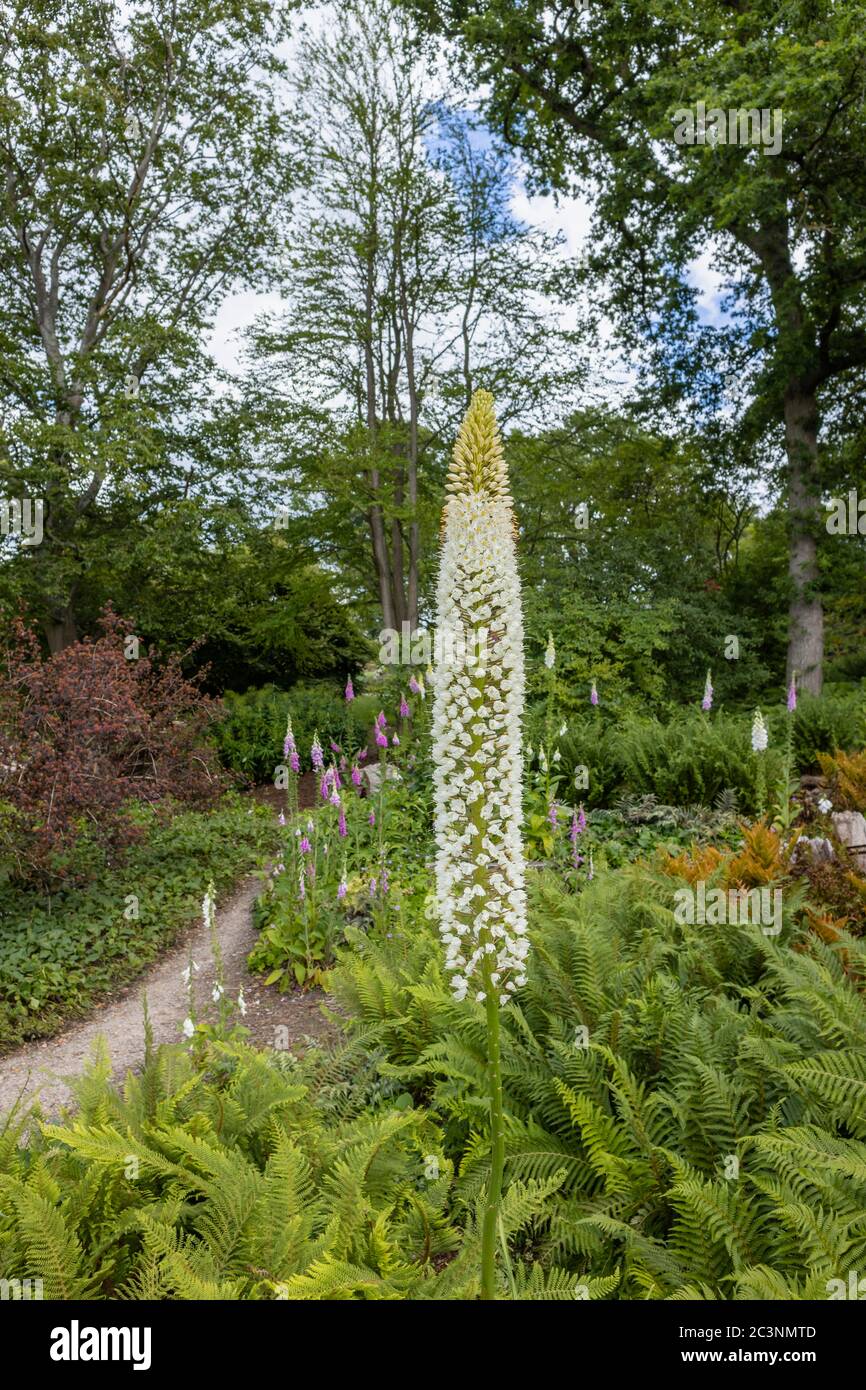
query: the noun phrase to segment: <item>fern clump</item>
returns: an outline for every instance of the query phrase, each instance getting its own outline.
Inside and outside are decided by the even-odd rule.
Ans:
[[[866,1260],[866,946],[840,923],[826,939],[801,924],[802,886],[786,891],[783,931],[771,937],[749,923],[680,922],[673,908],[676,879],[669,864],[602,872],[577,896],[546,874],[531,885],[528,981],[502,1016],[501,1045],[505,1162],[496,1295],[506,1299],[823,1299]],[[103,1052],[76,1086],[77,1112],[56,1125],[13,1113],[0,1134],[0,1278],[43,1278],[45,1297],[61,1299],[476,1299],[491,1151],[484,1008],[453,998],[434,924],[420,916],[391,938],[355,932],[332,977],[333,988],[348,1020],[345,1044],[302,1058],[210,1038],[198,1060],[181,1047],[150,1049],[143,1072],[115,1087]]]
[[[442,1151],[441,1130],[431,1115],[417,1109],[339,1107],[334,1098],[338,1056],[285,1067],[279,1053],[263,1054],[239,1044],[213,1043],[204,1066],[196,1067],[182,1048],[162,1048],[149,1060],[141,1077],[129,1076],[121,1093],[110,1084],[106,1057],[99,1055],[77,1086],[78,1113],[64,1123],[38,1126],[26,1150],[15,1142],[22,1122],[4,1132],[0,1178],[0,1274],[8,1279],[35,1272],[43,1276],[45,1298],[194,1299],[390,1299],[411,1296],[461,1244],[452,1214],[453,1164]]]
[[[828,1283],[866,1259],[866,1007],[860,986],[866,961],[863,944],[841,930],[830,945],[798,927],[801,890],[786,895],[783,933],[776,939],[745,923],[689,925],[675,920],[671,872],[640,865],[601,875],[577,898],[550,876],[538,880],[533,897],[529,982],[503,1017],[502,1070],[506,1115],[506,1183],[550,1184],[543,1209],[514,1244],[515,1290],[526,1292],[535,1278],[549,1295],[619,1298],[738,1298],[828,1297]],[[455,1009],[435,960],[433,936],[424,928],[401,957],[391,944],[368,941],[357,955],[344,957],[333,981],[337,995],[390,1059],[381,1065],[426,1101],[442,1122],[446,1145],[458,1166],[456,1195],[469,1210],[484,1190],[491,1150],[479,1095],[484,1069],[483,1014]],[[769,872],[756,841],[755,872]]]

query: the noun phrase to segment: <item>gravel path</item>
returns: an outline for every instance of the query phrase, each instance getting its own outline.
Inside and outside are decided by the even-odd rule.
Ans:
[[[195,976],[199,1016],[207,1016],[214,979],[211,941],[201,922],[132,985],[104,1004],[92,1017],[48,1039],[33,1042],[0,1059],[0,1116],[22,1095],[30,1102],[38,1097],[44,1114],[55,1115],[72,1097],[62,1078],[80,1074],[98,1036],[105,1037],[117,1079],[140,1066],[144,1052],[142,994],[145,990],[156,1043],[181,1041],[180,1025],[187,1013],[187,988],[181,976],[191,954],[201,969]],[[262,976],[250,976],[245,961],[256,937],[251,918],[251,906],[261,886],[260,875],[250,876],[224,906],[217,906],[217,924],[227,992],[235,997],[242,983],[247,1010],[244,1022],[258,1046],[290,1046],[298,1053],[310,1039],[325,1040],[335,1029],[320,1011],[324,995],[316,991],[283,995],[262,986]]]

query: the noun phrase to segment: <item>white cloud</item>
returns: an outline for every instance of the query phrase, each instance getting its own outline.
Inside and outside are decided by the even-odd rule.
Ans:
[[[228,295],[220,305],[207,346],[219,367],[238,377],[242,374],[242,335],[244,330],[250,327],[257,316],[265,312],[278,311],[284,304],[277,292],[263,293],[243,291]]]
[[[686,275],[688,284],[698,290],[697,309],[702,322],[710,325],[717,326],[725,322],[726,316],[721,310],[720,303],[724,283],[723,278],[713,267],[714,249],[711,243],[687,268]]]

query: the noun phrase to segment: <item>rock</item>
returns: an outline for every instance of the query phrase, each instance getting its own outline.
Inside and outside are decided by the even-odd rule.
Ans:
[[[812,838],[803,836],[798,839],[792,852],[791,859],[793,863],[808,861],[813,863],[830,862],[835,856],[831,842],[823,837],[816,837]]]
[[[861,872],[866,872],[866,820],[861,812],[855,811],[833,812],[830,816],[839,841],[846,846],[853,861]]]
[[[369,794],[374,794],[378,792],[381,784],[381,764],[373,764],[362,769],[361,774]],[[401,781],[402,777],[398,770],[389,763],[386,767],[385,775],[387,780]]]

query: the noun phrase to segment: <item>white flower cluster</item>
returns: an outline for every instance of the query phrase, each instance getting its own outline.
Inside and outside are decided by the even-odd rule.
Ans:
[[[758,752],[762,752],[766,750],[768,746],[768,731],[764,720],[760,710],[756,710],[754,715],[751,736],[751,742],[753,751]]]
[[[515,526],[507,476],[490,394],[476,391],[460,431],[449,476],[437,600],[439,625],[450,630],[486,628],[488,637],[471,667],[443,660],[434,671],[433,743],[437,896],[441,930],[455,997],[504,998],[525,982],[525,962],[528,949],[522,839],[522,778],[521,723],[524,699],[523,626],[514,539]]]
[[[209,932],[213,932],[215,924],[215,914],[216,908],[214,884],[210,882],[206,890],[205,896],[202,902],[202,913],[203,925]]]

